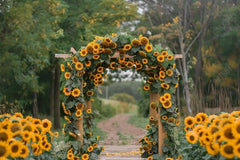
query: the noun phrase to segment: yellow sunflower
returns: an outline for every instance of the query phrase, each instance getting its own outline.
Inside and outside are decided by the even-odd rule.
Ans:
[[[26,145],[22,145],[20,153],[19,157],[20,155],[20,157],[25,159],[29,154],[29,150],[27,146]]]
[[[160,71],[159,74],[159,75],[161,78],[165,78],[165,72],[164,71]]]
[[[82,115],[82,111],[79,109],[78,109],[75,114],[78,118],[79,117]]]
[[[213,156],[217,155],[219,152],[219,144],[215,143],[211,143],[208,145],[206,145],[206,149],[209,154]]]
[[[159,52],[155,52],[154,51],[153,56],[157,57],[159,54]]]
[[[101,66],[97,68],[97,72],[98,72],[102,73],[103,71],[103,66],[102,68]]]
[[[161,54],[162,56],[166,57],[168,55],[167,51],[162,51]]]
[[[82,70],[83,68],[83,64],[81,62],[77,62],[75,65],[76,70]]]
[[[61,72],[64,72],[65,70],[65,68],[63,64],[61,64],[60,69],[61,67]]]
[[[161,96],[160,99],[159,99],[162,104],[166,102],[166,98],[163,96]]]
[[[168,55],[167,58],[168,60],[172,60],[173,59],[173,55]]]
[[[10,154],[12,158],[16,158],[16,157],[20,156],[22,145],[20,141],[13,141],[10,145],[9,151],[10,149]]]
[[[64,76],[65,76],[66,79],[69,79],[71,75],[71,73],[69,72],[65,72]]]
[[[117,48],[117,44],[113,42],[112,41],[109,45],[110,48],[112,49],[116,49]]]
[[[166,100],[170,100],[171,98],[171,94],[167,93],[165,93],[164,96]]]
[[[196,143],[198,139],[198,135],[193,131],[187,131],[186,136],[187,141],[192,144],[195,144]]]
[[[93,111],[91,109],[87,109],[87,113],[91,113]]]
[[[160,62],[164,62],[164,56],[160,55],[158,56],[157,57],[157,61]]]
[[[222,129],[221,131],[223,140],[228,141],[234,140],[236,135],[233,134],[233,125],[231,124],[226,124]]]
[[[85,153],[86,154],[84,154],[81,156],[82,160],[88,160],[89,159],[89,155]]]
[[[88,148],[88,152],[92,152],[93,150],[93,146],[89,146]]]
[[[128,61],[126,66],[129,68],[132,68],[134,64],[135,63],[133,63],[130,61]]]
[[[145,45],[144,46],[149,43],[149,41],[147,37],[141,37],[140,40],[141,45]]]
[[[80,96],[81,91],[77,88],[75,88],[74,90],[73,88],[72,95],[72,96],[76,97]]]
[[[235,146],[234,147],[234,155],[236,155],[239,159],[240,157],[240,144],[239,144]]]
[[[86,56],[88,52],[87,53],[87,49],[81,49],[80,54],[80,56],[85,57]]]
[[[100,44],[99,43],[95,43],[93,46],[94,51],[95,50],[99,50],[100,48]]]
[[[72,57],[72,62],[75,63],[79,62],[78,61],[78,58],[75,56]]]
[[[110,48],[106,48],[105,50],[104,48],[104,53],[108,55],[109,55],[113,53],[111,49]]]
[[[6,159],[6,158],[9,154],[9,147],[8,143],[7,143],[0,141],[0,159]]]
[[[94,48],[93,53],[95,55],[99,54],[99,50],[95,50]]]
[[[167,109],[171,107],[172,106],[172,102],[168,100],[165,100],[167,101],[162,104],[165,109]]]
[[[73,160],[79,160],[79,157],[75,156],[74,156]]]
[[[30,139],[31,139],[33,135],[32,136],[32,132],[30,132],[26,130],[27,131],[23,131],[22,135],[22,139],[26,142],[28,143]]]
[[[235,158],[234,157],[234,144],[230,143],[226,143],[226,144],[221,145],[220,152],[221,155],[229,159]]]
[[[44,150],[49,151],[51,148],[51,144],[50,143],[46,143],[44,146]]]
[[[116,67],[116,62],[111,62],[110,64],[110,68],[113,69],[117,68]]]
[[[235,136],[238,137],[240,136],[240,119],[239,119],[237,120],[236,120],[233,126],[233,127],[232,131]]]
[[[143,58],[142,61],[143,64],[147,64],[148,62],[149,61],[145,58]]]
[[[70,91],[66,88],[64,88],[63,91],[66,96],[67,96],[71,95],[71,91]]]
[[[43,119],[42,122],[43,129],[45,132],[49,132],[52,126],[52,122],[47,119]]]
[[[140,56],[145,58],[146,57],[147,57],[146,53],[142,52],[144,51],[140,51],[138,52]]]
[[[149,155],[148,160],[153,160],[153,158],[154,157],[150,156]]]
[[[173,75],[173,71],[170,69],[169,68],[166,72],[166,73],[168,76],[172,76]]]
[[[164,114],[161,118],[163,119],[161,120],[167,120],[169,118],[165,115]]]
[[[10,123],[8,127],[11,133],[14,133],[22,130],[22,126],[21,123],[15,123],[17,122],[13,123],[14,122]]]
[[[144,85],[144,90],[146,91],[150,90],[150,86],[146,85]]]
[[[123,49],[124,51],[128,51],[132,48],[130,44],[126,44],[126,46],[125,44]]]
[[[167,123],[175,123],[176,119],[172,117],[170,117],[167,121]]]
[[[150,129],[150,125],[146,125],[145,129],[146,127],[146,129]]]
[[[163,88],[167,89],[168,90],[170,86],[166,83],[162,83],[161,86]]]
[[[134,38],[131,42],[131,45],[135,47],[140,45],[141,43],[139,40],[135,39]]]
[[[92,53],[93,51],[93,46],[91,45],[87,45],[86,49],[87,51],[87,53]]]
[[[193,117],[189,116],[185,118],[184,122],[185,126],[190,127],[190,128],[193,127],[194,123],[195,125],[195,119]]]
[[[86,95],[87,93],[87,97],[88,95],[89,97],[94,95],[94,92],[92,91],[87,91]]]
[[[74,156],[72,152],[69,152],[67,155],[67,159],[72,160]]]
[[[152,49],[152,45],[148,44],[146,44],[145,48],[146,52],[151,52],[153,48]]]

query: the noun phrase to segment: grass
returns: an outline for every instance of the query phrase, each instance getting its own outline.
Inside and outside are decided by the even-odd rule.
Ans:
[[[149,124],[149,119],[138,115],[137,114],[133,114],[129,119],[128,123],[136,126],[137,127],[145,129],[146,125]]]
[[[106,138],[107,134],[105,131],[103,131],[99,128],[97,126],[98,123],[104,119],[94,119],[95,125],[93,125],[93,128],[92,126],[94,136],[99,136],[99,141],[102,141]]]

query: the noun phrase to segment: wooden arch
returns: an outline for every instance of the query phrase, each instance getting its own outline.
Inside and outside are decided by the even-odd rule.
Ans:
[[[150,105],[149,107],[149,116],[153,116],[154,118],[158,119],[157,123],[158,127],[158,150],[159,155],[163,153],[162,152],[161,148],[164,143],[164,138],[167,138],[166,133],[163,128],[161,121],[160,112],[160,108],[157,113]],[[159,103],[160,93],[158,93],[150,92],[149,98],[150,104],[153,102],[158,106]],[[79,132],[82,133],[83,133],[83,119],[79,119],[76,123],[77,128],[81,131]],[[66,60],[66,59],[71,57],[71,54],[55,54],[55,57],[58,58],[62,58]],[[89,101],[84,102],[86,103],[86,108],[85,106],[84,110],[90,109],[92,108],[90,99]],[[109,56],[109,59],[118,58],[120,57],[119,52],[116,51],[113,56]],[[180,54],[175,54],[174,57],[174,59],[182,58],[182,55]],[[83,144],[83,138],[83,134],[81,134],[78,138],[82,143],[80,144]],[[74,48],[71,48],[70,51],[71,52],[74,54],[78,53],[77,52]],[[134,56],[130,56],[127,54],[123,56],[126,58],[131,58]],[[83,90],[82,82],[81,84],[81,90]]]

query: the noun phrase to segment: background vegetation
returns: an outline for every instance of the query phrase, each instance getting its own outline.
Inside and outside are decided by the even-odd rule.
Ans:
[[[114,32],[118,33],[127,32],[137,37],[141,34],[150,38],[153,43],[168,47],[176,54],[183,54],[183,58],[177,60],[177,66],[182,74],[180,86],[177,92],[178,104],[184,113],[194,113],[202,111],[212,111],[210,107],[217,107],[214,112],[235,110],[240,104],[240,66],[239,45],[240,37],[239,22],[240,11],[239,0],[226,0],[220,1],[210,0],[164,0],[160,1],[150,0],[93,0],[89,1],[79,0],[51,0],[47,1],[39,0],[24,0],[20,1],[6,0],[0,0],[0,64],[1,68],[0,77],[0,99],[4,100],[3,104],[17,102],[21,111],[25,114],[31,114],[37,117],[41,114],[46,114],[55,119],[55,128],[59,128],[60,105],[59,92],[59,60],[54,58],[55,53],[68,53],[71,47],[78,49],[92,40],[94,36],[110,34]],[[139,82],[112,83],[108,88],[108,98],[115,93],[127,93],[133,96],[136,101],[140,101],[140,110],[146,115],[148,111],[148,95],[140,95],[137,89],[142,84]],[[106,87],[102,87],[102,96],[106,97]],[[111,111],[99,111],[102,112],[117,112],[110,108]]]

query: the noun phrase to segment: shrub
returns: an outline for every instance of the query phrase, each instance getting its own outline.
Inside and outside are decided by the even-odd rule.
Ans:
[[[120,101],[135,104],[133,103],[137,103],[136,102],[133,96],[130,95],[126,93],[115,93],[114,95],[110,97],[110,99]]]
[[[99,119],[106,117],[104,118],[109,118],[115,115],[116,115],[116,109],[109,104],[104,104],[101,99],[100,99],[96,97],[93,103],[92,104],[93,108],[97,114],[96,113],[96,117],[101,118]]]

